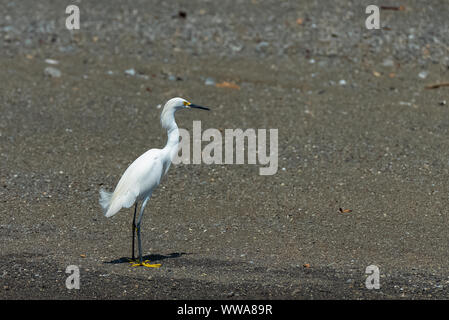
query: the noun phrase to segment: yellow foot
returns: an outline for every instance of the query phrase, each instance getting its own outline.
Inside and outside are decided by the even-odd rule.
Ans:
[[[157,268],[161,267],[161,264],[151,264],[150,265],[149,260],[146,260],[141,263],[136,260],[129,259],[129,261],[132,265],[132,267],[141,266],[152,268]]]

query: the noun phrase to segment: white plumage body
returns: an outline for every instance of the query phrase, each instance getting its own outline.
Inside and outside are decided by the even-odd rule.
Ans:
[[[150,149],[139,157],[128,167],[119,181],[113,193],[111,194],[109,200],[107,194],[103,189],[102,194],[106,193],[105,197],[108,201],[102,206],[106,217],[110,217],[116,214],[122,208],[130,208],[136,201],[141,201],[151,195],[152,190],[158,186],[162,178],[168,170],[171,163],[168,151],[163,149]]]

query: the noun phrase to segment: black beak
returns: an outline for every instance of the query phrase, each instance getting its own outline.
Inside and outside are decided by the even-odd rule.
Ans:
[[[192,108],[196,108],[204,110],[210,110],[210,109],[206,107],[200,106],[193,104],[189,104],[191,105],[187,105]]]

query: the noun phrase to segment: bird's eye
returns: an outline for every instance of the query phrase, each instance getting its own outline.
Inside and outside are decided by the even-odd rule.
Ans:
[[[186,101],[183,102],[184,106],[187,106],[191,104],[192,103],[190,103]]]

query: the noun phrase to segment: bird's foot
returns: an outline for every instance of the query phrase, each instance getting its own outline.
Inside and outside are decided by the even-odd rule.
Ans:
[[[137,260],[129,259],[129,261],[132,265],[132,267],[142,266],[150,268],[157,268],[161,267],[161,264],[150,264],[148,259],[142,262],[140,262]]]

